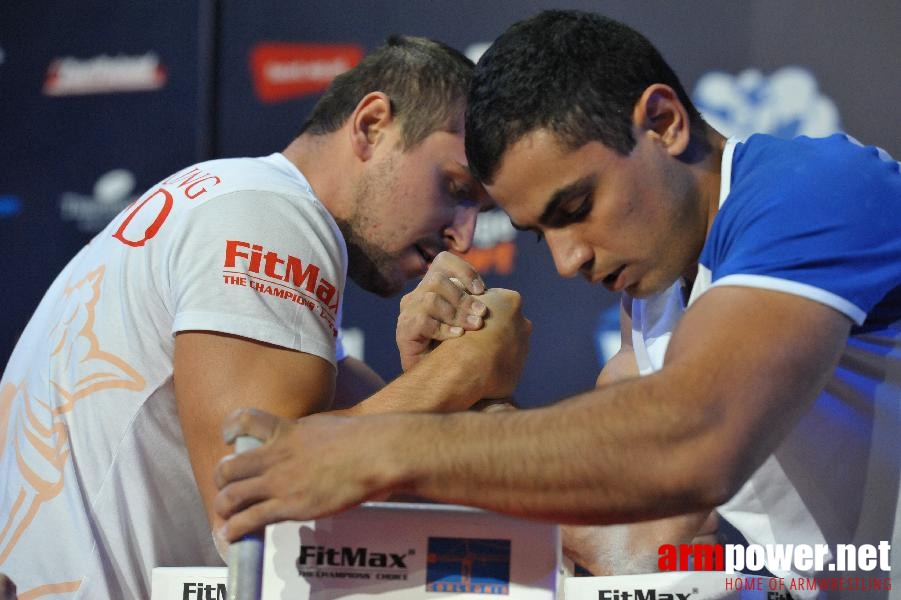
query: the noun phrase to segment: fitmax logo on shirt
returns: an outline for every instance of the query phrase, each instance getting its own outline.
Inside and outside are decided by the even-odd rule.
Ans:
[[[248,273],[262,274],[271,279],[292,283],[298,289],[303,288],[317,298],[331,311],[336,311],[339,303],[337,288],[335,284],[320,276],[320,267],[310,262],[304,263],[300,258],[289,255],[282,256],[277,252],[265,249],[262,245],[238,240],[226,240],[224,268],[235,269],[239,260]]]

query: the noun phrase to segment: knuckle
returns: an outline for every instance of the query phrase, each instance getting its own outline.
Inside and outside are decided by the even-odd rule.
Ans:
[[[432,291],[427,291],[424,297],[424,303],[428,309],[434,309],[440,305],[442,301],[442,297],[438,292]]]
[[[453,258],[453,254],[446,250],[442,250],[444,251],[439,252],[434,259],[432,264],[442,266]]]
[[[233,469],[231,461],[227,456],[219,462],[214,471],[214,476],[217,486],[221,488],[233,478]]]
[[[446,277],[438,269],[432,268],[426,273],[421,282],[420,285],[426,293],[429,293],[429,289],[441,284],[439,283]]]
[[[226,512],[230,512],[237,503],[238,499],[235,492],[235,486],[231,485],[222,489],[216,498],[216,503],[220,510]]]
[[[238,425],[245,429],[251,425],[257,416],[255,409],[245,407],[238,409],[235,420]]]

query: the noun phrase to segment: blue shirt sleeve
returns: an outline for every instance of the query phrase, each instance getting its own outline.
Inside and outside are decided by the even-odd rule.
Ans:
[[[753,136],[736,148],[732,164],[730,190],[716,218],[701,256],[701,263],[711,271],[713,284],[751,285],[798,294],[833,306],[861,325],[868,313],[901,282],[901,172],[898,164],[877,148],[862,146],[845,136],[838,135],[823,139],[798,138],[794,140],[781,140],[767,136]]]

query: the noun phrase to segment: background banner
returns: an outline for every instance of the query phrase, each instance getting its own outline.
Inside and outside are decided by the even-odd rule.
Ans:
[[[0,3],[0,238],[4,250],[0,276],[4,286],[0,308],[0,360],[3,364],[45,289],[68,259],[117,213],[153,183],[199,159],[266,154],[285,148],[329,81],[394,32],[439,38],[475,59],[505,27],[544,8],[579,8],[603,13],[636,27],[654,42],[675,69],[707,119],[725,134],[823,135],[840,130],[901,157],[901,86],[896,82],[901,69],[901,4],[894,0],[871,0],[861,3],[832,0],[750,0],[742,3],[713,0],[578,1],[484,0],[289,0],[123,3],[99,0],[30,2],[15,1]],[[542,405],[592,386],[600,366],[618,344],[616,297],[600,287],[558,277],[546,246],[529,233],[515,232],[502,212],[483,215],[469,259],[483,270],[489,285],[515,288],[525,295],[525,313],[534,323],[532,347],[517,397],[524,406]],[[393,339],[398,299],[379,300],[350,284],[346,297],[344,326],[349,347],[389,379],[400,371]]]

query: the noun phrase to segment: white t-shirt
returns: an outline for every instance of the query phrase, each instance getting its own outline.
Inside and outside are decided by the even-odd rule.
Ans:
[[[174,335],[181,330],[205,330],[229,333],[317,355],[335,364],[344,356],[337,339],[348,257],[342,234],[303,176],[283,155],[275,153],[267,157],[215,160],[189,167],[160,182],[117,217],[76,256],[53,283],[23,333],[0,383],[0,570],[15,580],[20,594],[39,588],[56,592],[47,597],[84,598],[148,598],[153,566],[221,565],[191,470],[176,411],[173,384]]]

